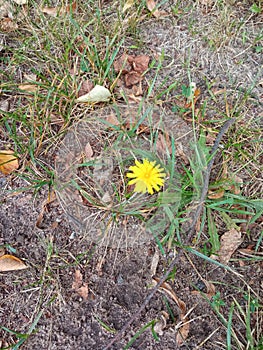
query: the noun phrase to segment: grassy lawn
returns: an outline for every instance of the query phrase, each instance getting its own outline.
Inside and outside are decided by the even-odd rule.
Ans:
[[[176,349],[263,349],[262,276],[263,245],[262,216],[262,87],[262,1],[211,0],[186,1],[66,1],[0,0],[0,323],[0,349]],[[151,290],[164,276],[166,281],[149,297]]]

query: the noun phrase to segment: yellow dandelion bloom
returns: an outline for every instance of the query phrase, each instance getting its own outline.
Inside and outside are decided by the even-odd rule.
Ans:
[[[137,160],[135,160],[135,166],[130,166],[129,169],[133,172],[125,174],[128,178],[132,178],[128,183],[129,186],[135,184],[134,192],[138,192],[145,193],[148,191],[149,194],[153,194],[154,190],[158,192],[165,182],[163,178],[167,175],[161,171],[165,170],[159,166],[161,165],[155,165],[156,161],[150,161],[146,159],[143,159],[143,163],[141,163]]]

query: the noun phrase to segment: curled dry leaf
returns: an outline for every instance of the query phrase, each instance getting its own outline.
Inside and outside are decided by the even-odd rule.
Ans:
[[[96,103],[109,101],[111,95],[110,91],[106,88],[102,86],[98,85],[96,85],[90,92],[82,96],[81,96],[75,100],[76,102],[85,103]]]
[[[0,257],[0,271],[3,272],[11,271],[20,270],[28,268],[20,259],[14,256],[6,254]]]
[[[241,236],[241,232],[237,231],[236,229],[232,228],[232,229],[226,232],[221,236],[220,243],[220,248],[217,254],[219,254],[216,256],[214,255],[210,257],[212,258],[218,260],[223,264],[228,264],[229,261],[232,255],[243,241]]]
[[[11,150],[4,150],[0,151],[0,173],[1,171],[4,175],[8,175],[10,174],[14,171],[18,169],[19,166],[18,159],[14,154],[15,153]]]
[[[211,199],[219,199],[223,197],[225,193],[225,190],[223,189],[218,189],[220,190],[212,191],[210,190],[208,193],[208,198]]]
[[[167,12],[158,10],[157,7],[157,6],[154,0],[147,0],[146,3],[148,10],[152,13],[154,17],[158,19],[162,17],[167,16]]]
[[[72,284],[72,289],[78,294],[85,300],[87,300],[88,296],[88,287],[87,283],[83,282],[83,277],[80,271],[81,270],[76,270],[74,276],[74,280]]]
[[[130,72],[126,74],[125,74],[124,78],[126,86],[129,87],[133,86],[133,85],[137,84],[142,80],[142,76],[138,73],[134,71],[132,71]]]
[[[163,332],[167,325],[167,320],[169,319],[169,315],[166,312],[162,311],[161,316],[157,321],[154,326],[154,330],[158,335],[162,336],[164,332]]]
[[[145,72],[148,68],[150,60],[150,57],[146,55],[142,55],[138,56],[135,56],[133,61],[132,64],[134,71],[135,71],[141,74]]]
[[[158,249],[157,248],[153,256],[150,269],[151,274],[153,277],[156,273],[159,262],[159,260],[160,258]]]
[[[131,63],[134,58],[135,57],[124,53],[119,58],[115,60],[113,65],[115,70],[117,74],[118,73],[126,74],[132,70],[132,66]]]
[[[165,292],[168,296],[174,300],[178,307],[179,311],[179,316],[180,320],[183,324],[178,327],[179,329],[176,338],[177,345],[180,346],[186,339],[189,333],[189,330],[190,326],[188,321],[186,317],[186,305],[183,301],[178,298],[170,285],[166,282],[164,282],[160,287],[161,290]],[[153,280],[154,284],[159,282],[159,278],[154,277]]]
[[[52,191],[48,193],[48,198],[42,203],[42,207],[40,212],[36,221],[36,227],[40,229],[44,229],[42,222],[43,220],[44,214],[47,209],[47,205],[51,203],[56,200],[56,192],[54,191]],[[56,225],[56,222],[51,224],[54,225],[52,226]]]

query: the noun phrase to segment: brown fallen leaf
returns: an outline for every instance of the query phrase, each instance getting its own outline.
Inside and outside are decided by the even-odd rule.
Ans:
[[[128,102],[130,103],[134,103],[139,104],[141,102],[142,98],[141,96],[135,96],[134,94],[130,94],[126,97],[128,98]]]
[[[160,257],[158,249],[156,249],[152,259],[150,270],[152,276],[154,276],[156,273],[159,262]]]
[[[134,57],[134,56],[129,55],[125,53],[120,56],[120,57],[115,60],[113,65],[116,72],[117,73],[126,74],[132,70],[132,67],[131,62],[133,61]]]
[[[106,121],[110,124],[114,126],[119,126],[120,124],[119,120],[118,120],[116,115],[112,113],[106,117]]]
[[[17,156],[14,155],[14,151],[10,150],[1,150],[0,153],[0,173],[1,171],[4,175],[8,175],[10,174],[14,171],[18,169],[19,165]]]
[[[92,148],[90,144],[91,143],[87,143],[85,147],[85,156],[86,160],[90,160],[92,157],[94,153]]]
[[[77,3],[75,2],[74,1],[71,5],[56,7],[44,7],[40,10],[44,13],[53,16],[60,16],[72,12],[70,11],[75,12],[77,7]]]
[[[160,18],[168,15],[167,12],[158,10],[157,7],[157,6],[154,0],[147,0],[146,3],[148,9],[152,14],[155,18],[159,19]]]
[[[18,258],[14,256],[6,254],[0,257],[0,272],[3,272],[20,270],[28,268],[29,267],[25,265],[23,261],[22,261]]]
[[[76,290],[77,289],[81,287],[83,282],[83,277],[79,269],[77,269],[74,274],[74,279],[72,285],[72,289]]]
[[[87,300],[88,296],[88,285],[84,282],[83,281],[83,277],[80,271],[81,270],[76,270],[74,276],[74,280],[72,284],[72,289],[78,294],[85,300]]]
[[[140,96],[144,95],[143,94],[142,83],[140,80],[139,84],[135,85],[134,84],[131,88],[131,94],[137,97]]]
[[[42,207],[40,212],[36,221],[36,227],[40,229],[43,229],[43,225],[42,223],[45,211],[47,210],[47,205],[51,203],[56,200],[56,192],[54,191],[52,191],[48,193],[48,198],[42,203]],[[56,223],[52,223],[53,226]]]
[[[16,23],[10,18],[3,18],[0,23],[0,29],[5,32],[10,32],[14,31],[18,29],[18,27],[17,23]]]
[[[135,56],[132,62],[132,64],[133,70],[141,74],[143,74],[148,68],[150,60],[150,57],[146,55],[138,55],[140,56]]]
[[[38,85],[34,84],[29,84],[25,83],[20,85],[19,84],[18,88],[23,91],[30,92],[34,92],[38,91],[39,87]]]
[[[168,296],[174,300],[177,305],[179,309],[179,316],[180,320],[182,323],[182,325],[180,325],[179,330],[176,337],[176,341],[178,346],[182,345],[183,343],[186,339],[189,333],[190,324],[189,323],[187,318],[186,317],[186,305],[183,301],[178,298],[170,285],[166,282],[164,282],[159,288],[165,292]],[[153,277],[153,281],[154,283],[158,283],[160,279],[156,277]]]
[[[138,73],[134,71],[132,71],[130,72],[126,74],[125,74],[124,78],[126,86],[129,87],[133,86],[133,85],[137,84],[142,80],[142,76]]]
[[[161,336],[165,333],[163,332],[167,325],[167,321],[169,318],[169,314],[165,313],[167,312],[162,311],[160,317],[154,325],[154,331],[159,335]]]
[[[221,235],[220,244],[220,248],[216,255],[212,255],[211,258],[218,260],[223,264],[228,264],[229,261],[232,255],[243,241],[241,236],[241,232],[237,231],[237,230],[233,228]]]
[[[225,193],[225,190],[224,189],[220,189],[215,191],[209,190],[208,194],[208,198],[211,199],[219,199],[223,197]]]

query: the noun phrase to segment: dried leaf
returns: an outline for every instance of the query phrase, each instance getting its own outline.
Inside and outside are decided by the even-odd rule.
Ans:
[[[157,6],[154,0],[147,0],[146,3],[148,9],[153,15],[155,17],[158,19],[162,17],[167,16],[167,12],[163,11],[161,11],[156,8]]]
[[[83,277],[80,271],[81,270],[76,270],[74,274],[74,280],[72,284],[72,289],[76,290],[82,286],[83,281]]]
[[[124,53],[119,58],[115,60],[114,65],[114,70],[118,73],[126,74],[132,70],[132,67],[131,62],[133,61],[134,57],[135,56],[128,55]]]
[[[96,85],[90,92],[76,99],[76,102],[85,103],[96,103],[109,101],[111,95],[110,91],[106,88],[102,86],[98,85]]]
[[[148,68],[150,60],[150,57],[145,55],[139,55],[141,56],[136,56],[133,61],[132,64],[134,71],[135,71],[141,74],[145,72]]]
[[[115,114],[111,114],[107,116],[106,121],[110,124],[114,126],[119,126],[120,124],[120,123]]]
[[[0,29],[3,31],[7,32],[16,31],[14,30],[18,29],[18,27],[17,23],[16,23],[10,18],[3,18],[0,23]]]
[[[11,271],[20,270],[28,268],[20,259],[14,256],[6,254],[0,257],[0,271],[2,272]]]
[[[126,86],[129,87],[133,86],[133,85],[137,84],[142,80],[142,76],[138,73],[134,71],[132,71],[130,72],[126,74],[125,74],[124,78]]]
[[[107,205],[108,205],[112,202],[112,198],[109,192],[107,190],[103,195],[101,199],[102,203],[103,203]]]
[[[34,92],[38,91],[39,87],[38,85],[34,84],[28,84],[24,83],[26,84],[22,84],[18,86],[19,89],[23,91],[30,92]]]
[[[72,289],[76,292],[85,300],[87,300],[88,296],[88,292],[89,292],[87,283],[83,282],[83,277],[80,271],[81,270],[76,270],[74,276],[74,280],[72,284]]]
[[[14,154],[15,153],[11,150],[4,150],[0,151],[0,173],[1,171],[4,175],[8,175],[10,174],[14,171],[18,169],[19,166],[18,159]]]
[[[166,312],[162,311],[162,315],[161,315],[160,319],[158,319],[154,326],[154,330],[158,335],[162,336],[164,332],[162,331],[166,328],[167,324],[167,320],[169,319],[169,315]]]
[[[56,16],[61,14],[62,8],[54,7],[44,7],[40,10],[44,13],[52,16]]]
[[[218,189],[220,190],[212,191],[210,190],[208,193],[208,198],[211,199],[219,199],[223,197],[225,193],[224,189]]]
[[[92,158],[93,154],[94,153],[92,148],[90,144],[91,143],[87,143],[85,147],[85,152],[86,160],[90,160]]]
[[[0,111],[4,111],[5,112],[9,111],[10,107],[10,104],[9,100],[4,100],[0,102]]]
[[[130,94],[126,97],[128,97],[128,102],[131,103],[137,103],[139,104],[141,102],[142,98],[141,96],[135,96],[134,94]]]
[[[158,249],[157,248],[152,259],[152,261],[150,271],[152,276],[154,276],[156,274],[158,263],[159,265],[159,260],[160,258]]]
[[[54,191],[52,191],[48,193],[48,198],[42,203],[42,207],[40,212],[36,221],[36,227],[40,229],[44,229],[42,222],[43,220],[44,214],[47,209],[47,205],[50,203],[51,203],[56,200],[56,192]],[[54,225],[55,225],[55,223],[51,224]]]
[[[85,300],[87,300],[88,296],[88,287],[86,283],[84,283],[83,286],[82,286],[77,290],[75,291]]]
[[[243,241],[241,237],[241,232],[240,232],[233,228],[222,235],[220,241],[220,248],[218,252],[218,258],[220,262],[224,264],[228,263],[232,255]],[[214,257],[212,258],[217,258],[217,257],[212,256]]]
[[[166,282],[164,282],[160,287],[160,289],[164,291],[167,295],[173,299],[177,305],[179,309],[179,317],[182,322],[183,322],[182,327],[180,324],[179,330],[176,337],[176,341],[179,346],[185,341],[189,333],[190,324],[185,316],[186,314],[186,305],[183,301],[178,298],[170,285]],[[159,282],[159,278],[153,277],[153,282],[157,283]]]

